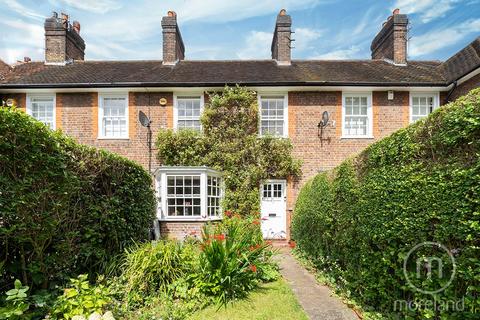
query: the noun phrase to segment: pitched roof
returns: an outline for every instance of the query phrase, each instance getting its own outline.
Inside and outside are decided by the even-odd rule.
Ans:
[[[47,88],[62,87],[140,87],[149,86],[154,87],[191,86],[220,86],[237,84],[255,86],[280,86],[285,85],[308,86],[335,86],[346,85],[369,86],[441,86],[447,84],[440,61],[410,61],[407,66],[396,66],[382,60],[293,60],[290,66],[281,66],[272,60],[203,61],[188,60],[179,62],[173,66],[163,65],[161,61],[78,61],[64,66],[46,65],[42,62],[32,62],[16,65],[4,81],[0,80],[0,88],[16,88],[39,87]]]
[[[477,37],[474,41],[458,52],[442,64],[442,68],[444,69],[446,79],[449,83],[455,81],[476,69],[480,67],[480,37]]]

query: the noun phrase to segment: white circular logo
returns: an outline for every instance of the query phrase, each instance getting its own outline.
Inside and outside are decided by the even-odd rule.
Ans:
[[[438,293],[444,290],[450,285],[454,278],[456,270],[456,265],[455,260],[450,250],[440,243],[432,242],[423,242],[418,244],[409,251],[404,260],[403,270],[405,278],[410,286],[421,293],[428,294],[433,294]]]

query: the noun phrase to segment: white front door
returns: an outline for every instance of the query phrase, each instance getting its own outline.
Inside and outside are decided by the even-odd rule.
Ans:
[[[264,238],[269,239],[285,239],[287,234],[286,233],[286,180],[269,180],[264,183],[261,188],[261,227]]]

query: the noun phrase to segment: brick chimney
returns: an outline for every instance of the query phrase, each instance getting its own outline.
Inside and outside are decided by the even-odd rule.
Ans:
[[[77,20],[73,22],[73,26],[70,24],[68,15],[62,13],[59,19],[57,12],[53,12],[52,17],[46,19],[44,24],[45,34],[45,64],[65,64],[73,59],[74,60],[84,60],[85,43],[80,34],[80,24]]]
[[[9,65],[2,60],[0,58],[0,80],[6,79],[5,78],[5,77],[11,70],[11,69],[10,65]]]
[[[279,65],[291,65],[291,26],[292,23],[290,15],[287,15],[285,9],[282,9],[279,13],[277,17],[271,48],[272,55],[272,59],[276,60]]]
[[[383,25],[383,27],[374,39],[371,45],[372,59],[382,59],[389,60],[398,65],[405,65],[407,62],[407,51],[408,29],[408,17],[404,14],[400,14],[400,9],[395,9],[392,14]]]
[[[168,65],[174,65],[180,60],[184,60],[185,54],[185,49],[181,34],[177,24],[177,14],[173,11],[169,11],[167,15],[163,17],[161,23],[163,30],[163,64]]]

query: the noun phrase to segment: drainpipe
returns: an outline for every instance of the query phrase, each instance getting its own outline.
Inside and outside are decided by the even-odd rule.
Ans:
[[[457,80],[455,80],[452,87],[449,91],[446,97],[444,102],[445,104],[449,102],[450,102],[450,98],[454,91],[457,87]]]

